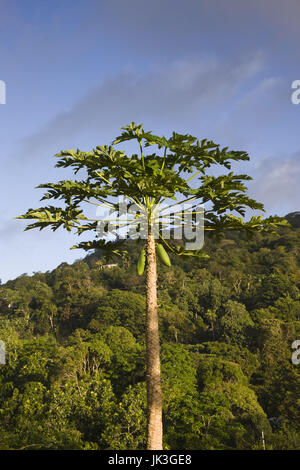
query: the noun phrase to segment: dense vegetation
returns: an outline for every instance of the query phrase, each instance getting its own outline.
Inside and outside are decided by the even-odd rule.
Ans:
[[[291,363],[291,343],[300,337],[300,233],[298,217],[289,217],[293,227],[280,228],[276,235],[257,234],[250,242],[237,233],[231,233],[220,244],[207,239],[204,250],[211,256],[207,261],[175,257],[171,268],[160,265],[158,277],[164,408],[164,446],[170,449],[262,449],[262,430],[267,449],[300,449],[300,367]],[[0,286],[0,339],[6,342],[7,365],[0,365],[0,449],[144,449],[146,436],[145,343],[145,295],[144,279],[136,274],[137,248],[128,244],[129,256],[113,267],[97,264],[102,255],[96,252],[70,265],[63,263],[55,271],[21,276]]]

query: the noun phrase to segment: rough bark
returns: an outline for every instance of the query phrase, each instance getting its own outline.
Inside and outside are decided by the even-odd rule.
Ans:
[[[160,361],[160,350],[159,335],[158,318],[157,295],[157,275],[156,260],[155,239],[149,230],[147,246],[147,261],[146,284],[147,294],[146,335],[146,351],[147,383],[147,450],[162,450],[162,399],[161,384]]]

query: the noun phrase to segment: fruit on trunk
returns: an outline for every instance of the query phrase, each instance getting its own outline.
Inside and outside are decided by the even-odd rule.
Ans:
[[[137,268],[138,275],[142,275],[144,273],[146,258],[146,254],[144,249],[142,249],[138,259]]]
[[[169,257],[162,244],[157,244],[157,253],[160,260],[167,266],[171,266],[171,262]]]

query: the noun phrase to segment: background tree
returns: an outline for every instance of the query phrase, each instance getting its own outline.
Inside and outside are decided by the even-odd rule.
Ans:
[[[279,218],[273,217],[264,220],[261,216],[254,216],[247,221],[243,220],[247,208],[263,210],[263,205],[247,196],[244,182],[250,180],[249,176],[232,172],[219,176],[208,174],[210,167],[216,165],[230,170],[232,161],[245,161],[249,159],[247,152],[231,151],[205,139],[200,142],[197,138],[190,135],[173,134],[169,139],[153,135],[133,122],[116,138],[111,146],[99,146],[89,152],[71,150],[63,151],[57,155],[59,159],[56,166],[63,168],[72,167],[76,174],[82,169],[84,173],[84,180],[64,180],[57,183],[40,184],[39,188],[48,189],[42,200],[58,199],[64,202],[64,207],[48,206],[29,210],[19,218],[37,220],[26,229],[50,227],[55,230],[62,226],[70,232],[73,228],[79,235],[87,231],[95,232],[100,222],[107,226],[107,219],[91,217],[86,205],[107,206],[116,217],[116,224],[107,228],[106,235],[117,234],[125,227],[121,221],[123,212],[116,198],[122,197],[128,203],[127,207],[139,207],[140,213],[134,212],[133,217],[124,224],[132,228],[140,222],[146,234],[146,251],[141,253],[138,268],[141,274],[146,263],[146,355],[147,377],[147,449],[162,449],[162,399],[160,369],[160,350],[158,324],[157,288],[156,245],[155,237],[158,235],[168,251],[181,255],[202,256],[200,251],[187,252],[184,247],[175,243],[169,243],[164,239],[162,226],[157,224],[164,221],[164,209],[161,203],[168,203],[170,210],[175,201],[183,203],[192,202],[190,209],[183,213],[181,209],[174,213],[173,221],[169,222],[168,228],[172,229],[192,224],[194,231],[203,229],[220,237],[230,230],[245,231],[249,236],[257,231],[268,230],[277,226],[280,222]],[[113,242],[106,238],[79,243],[75,248],[92,249],[101,249],[107,254],[121,254],[124,246],[124,240]],[[131,140],[137,141],[140,153],[129,156],[122,151],[116,150],[113,146]],[[199,223],[199,218],[186,220],[185,214],[193,215],[199,208],[199,204],[207,203],[207,208]],[[164,247],[160,243],[157,248],[161,260],[168,265],[169,259]],[[157,152],[145,155],[145,147],[156,146]],[[193,178],[196,185],[190,185]]]

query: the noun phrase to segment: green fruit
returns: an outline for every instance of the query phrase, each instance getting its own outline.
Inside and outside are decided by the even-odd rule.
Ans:
[[[142,275],[144,273],[146,258],[146,254],[144,249],[142,249],[138,259],[137,268],[138,275]]]
[[[171,266],[171,262],[169,257],[162,244],[157,244],[157,253],[160,260],[167,266]]]

